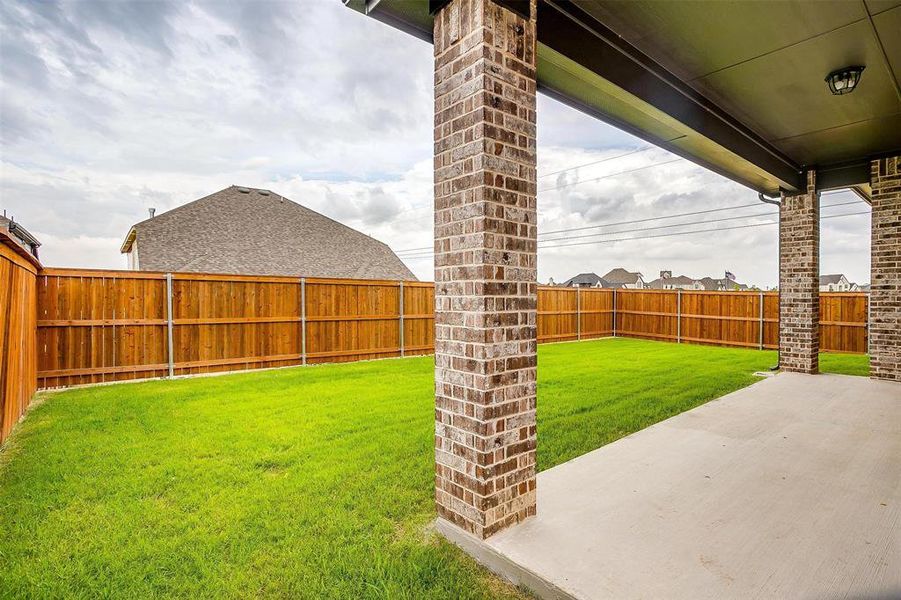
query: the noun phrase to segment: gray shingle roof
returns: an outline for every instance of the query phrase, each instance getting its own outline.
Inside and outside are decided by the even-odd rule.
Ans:
[[[823,285],[836,284],[840,281],[844,274],[828,274],[826,275],[819,275],[819,285]]]
[[[705,291],[716,291],[721,289],[734,290],[744,290],[749,289],[747,285],[738,283],[725,278],[718,278],[704,277],[699,279],[695,279],[684,275],[674,277],[670,277],[665,279],[656,279],[647,284],[647,287],[654,289],[666,289],[666,285],[690,285],[699,281]]]
[[[607,283],[595,273],[583,273],[571,278],[562,284],[562,286],[569,287],[579,285],[587,285],[594,286],[600,284],[603,286]]]
[[[126,253],[136,240],[139,269],[153,271],[177,271],[340,278],[417,280],[412,273],[387,245],[310,209],[269,191],[233,186],[176,208],[134,225],[122,247]]]
[[[704,277],[699,280],[703,287],[705,291],[715,291],[719,290],[722,286],[722,282],[720,279],[716,279],[709,277]]]
[[[667,286],[681,285],[692,285],[697,281],[704,283],[704,280],[714,281],[709,278],[710,277],[699,280],[682,275],[665,278],[659,278],[647,283],[646,287],[653,289],[667,289]]]
[[[641,274],[637,272],[629,272],[622,268],[614,268],[602,277],[603,279],[612,284],[635,284],[641,276]]]

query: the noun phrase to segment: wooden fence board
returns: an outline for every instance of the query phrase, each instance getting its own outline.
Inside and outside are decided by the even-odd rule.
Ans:
[[[677,340],[677,292],[663,291],[620,289],[617,292],[616,321],[616,331],[619,336],[661,340]]]
[[[579,303],[580,335],[581,340],[610,336],[613,332],[613,290],[589,288],[580,290]],[[539,290],[539,305],[541,300]]]
[[[18,422],[28,407],[37,388],[37,366],[36,343],[37,315],[36,306],[37,299],[36,276],[39,266],[35,260],[26,257],[25,253],[3,232],[0,236],[0,442],[6,439],[14,425]]]
[[[430,283],[404,282],[404,346],[406,355],[429,354],[434,351],[434,312],[435,302],[434,285]]]
[[[404,355],[429,354],[434,350],[434,283],[321,279],[305,279],[305,311],[302,307],[300,278],[237,276],[184,273],[173,275],[173,358],[175,375],[294,365],[304,362],[302,338],[305,330],[307,363],[340,362],[401,356],[401,336]],[[168,352],[166,276],[162,273],[60,269],[42,270],[37,285],[38,374],[40,387],[165,376],[168,371]],[[538,341],[550,342],[603,337],[615,335],[688,343],[774,348],[778,345],[778,295],[774,292],[704,292],[698,291],[581,289],[540,286],[538,292]],[[821,294],[821,341],[824,351],[866,352],[866,293]],[[403,320],[399,317],[403,290]]]
[[[578,319],[577,310],[578,300],[576,288],[538,288],[538,313],[537,334],[538,342],[555,342],[573,340],[578,339]]]
[[[38,278],[38,354],[40,387],[56,387],[108,381],[162,376],[166,372],[154,369],[148,372],[144,365],[166,363],[165,308],[165,282],[162,276],[149,277],[142,272],[140,277],[128,278],[118,271],[107,277],[104,271],[53,270],[43,270]]]
[[[822,293],[820,297],[820,346],[822,350],[827,351],[862,353],[867,352],[867,335],[868,295],[859,293]]]

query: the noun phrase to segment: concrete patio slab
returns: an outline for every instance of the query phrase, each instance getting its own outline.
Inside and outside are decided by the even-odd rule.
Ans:
[[[538,516],[480,543],[443,523],[440,529],[495,571],[548,597],[603,598],[901,598],[901,385],[856,377],[783,373],[679,415],[538,475]]]

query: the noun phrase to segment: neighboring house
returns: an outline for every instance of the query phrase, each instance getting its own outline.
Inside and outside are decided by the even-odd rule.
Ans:
[[[0,229],[5,231],[30,254],[36,259],[38,259],[38,248],[42,245],[34,236],[18,223],[11,218],[7,218],[5,211],[0,218]]]
[[[727,272],[725,277],[719,278],[704,277],[699,279],[692,278],[684,275],[673,277],[671,271],[660,271],[660,277],[646,284],[646,287],[650,289],[678,289],[696,291],[744,291],[750,289],[747,285],[736,282],[734,277],[731,273]]]
[[[647,283],[645,287],[649,289],[666,289],[701,290],[705,289],[704,285],[699,280],[682,275],[673,277],[671,271],[661,271],[659,278]]]
[[[614,288],[639,289],[643,289],[645,285],[642,274],[637,272],[629,272],[622,268],[615,268],[600,278],[606,283],[603,287]]]
[[[121,248],[121,252],[127,254],[129,268],[133,270],[175,272],[181,271],[339,278],[417,280],[413,274],[387,245],[366,235],[268,190],[233,186],[155,216],[132,226]]]
[[[749,286],[738,282],[731,278],[725,277],[727,278],[715,279],[711,280],[719,287],[715,289],[727,291],[747,291],[753,288]]]
[[[723,291],[727,289],[725,283],[722,279],[718,279],[709,277],[703,277],[697,280],[700,286],[700,289],[706,291]]]
[[[560,285],[564,287],[599,288],[608,287],[607,282],[596,274],[597,273],[582,273],[568,280]]]
[[[858,286],[858,291],[867,292],[869,292],[871,288],[871,284],[863,284]]]
[[[858,291],[858,285],[849,281],[844,274],[830,274],[828,275],[820,275],[819,280],[819,290],[825,292]]]

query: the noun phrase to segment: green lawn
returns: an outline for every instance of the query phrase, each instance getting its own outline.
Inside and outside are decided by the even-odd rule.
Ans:
[[[869,357],[865,355],[836,353],[824,353],[819,354],[819,359],[820,371],[824,373],[829,373],[860,376],[869,376]]]
[[[522,592],[500,582],[432,532],[433,360],[416,358],[77,389],[49,395],[29,413],[0,455],[0,597],[155,597],[468,598],[522,596]],[[545,469],[754,381],[751,372],[771,366],[775,353],[618,339],[542,346],[539,351],[539,468]]]

